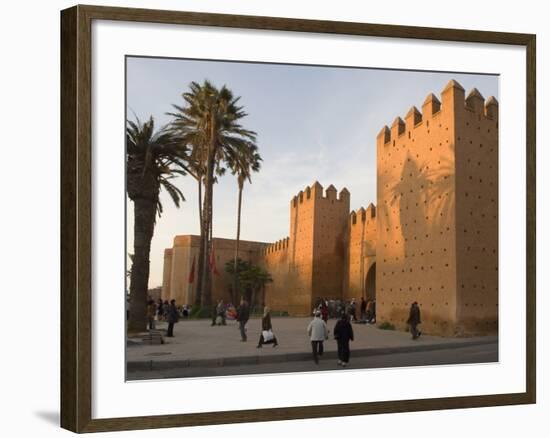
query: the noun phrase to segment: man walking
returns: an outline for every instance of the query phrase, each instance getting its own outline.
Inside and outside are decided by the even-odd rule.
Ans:
[[[412,303],[410,308],[409,317],[406,324],[409,324],[412,337],[413,340],[416,340],[421,334],[417,327],[421,322],[420,309],[416,301]]]
[[[178,322],[179,318],[179,313],[175,303],[175,299],[171,299],[169,307],[168,305],[167,314],[168,326],[167,333],[167,337],[174,337],[173,333],[174,325],[174,324]]]
[[[328,339],[328,329],[326,324],[321,318],[321,312],[316,310],[315,316],[308,326],[307,331],[311,341],[312,348],[313,358],[316,364],[318,364],[319,360],[318,356],[322,356],[324,351],[323,344],[324,340]]]
[[[361,322],[363,322],[367,321],[367,302],[364,297],[361,297],[360,310],[360,318]]]
[[[352,325],[350,324],[348,315],[343,312],[341,317],[336,324],[334,330],[334,337],[337,341],[338,355],[338,365],[345,367],[349,364],[350,351],[349,342],[353,341],[354,337]]]
[[[239,323],[239,327],[241,336],[241,341],[246,343],[247,339],[246,330],[246,325],[248,321],[250,312],[249,307],[247,302],[243,297],[240,302],[240,305],[237,312],[237,318],[236,318]]]

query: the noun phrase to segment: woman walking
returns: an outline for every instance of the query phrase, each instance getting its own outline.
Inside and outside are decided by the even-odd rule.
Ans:
[[[338,355],[338,365],[345,367],[348,365],[350,356],[350,349],[349,344],[350,340],[353,341],[354,337],[353,329],[351,323],[350,325],[348,314],[342,313],[341,317],[336,324],[334,328],[334,337],[337,341]]]
[[[257,348],[262,348],[262,345],[272,343],[275,348],[278,344],[278,342],[272,331],[272,327],[270,311],[269,307],[265,306],[262,321],[262,330]]]

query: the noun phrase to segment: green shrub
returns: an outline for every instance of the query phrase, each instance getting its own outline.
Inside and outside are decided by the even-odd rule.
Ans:
[[[199,305],[197,306],[193,306],[193,307],[189,316],[190,319],[194,319],[209,318],[211,317],[211,309],[208,307],[204,307]]]
[[[395,330],[395,326],[392,324],[386,321],[385,321],[378,325],[379,330],[380,329],[385,330]]]

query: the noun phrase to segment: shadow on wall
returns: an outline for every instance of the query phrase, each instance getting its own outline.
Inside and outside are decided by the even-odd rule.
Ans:
[[[426,239],[443,229],[448,229],[453,222],[452,214],[455,208],[455,172],[453,163],[447,158],[441,157],[436,169],[430,169],[426,163],[419,163],[408,152],[400,175],[400,181],[391,188],[390,196],[391,200],[387,208],[398,208],[399,215],[380,214],[379,219],[383,228],[396,231],[401,235],[399,240],[403,242],[403,254],[407,254],[407,244],[413,240]],[[392,217],[399,217],[399,223],[395,224],[390,222]]]

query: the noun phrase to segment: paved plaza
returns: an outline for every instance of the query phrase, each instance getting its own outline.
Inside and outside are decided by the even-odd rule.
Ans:
[[[261,330],[261,318],[252,318],[247,325],[248,342],[241,342],[237,321],[230,321],[224,326],[211,326],[210,320],[181,320],[175,326],[173,338],[164,338],[166,344],[156,345],[144,345],[139,338],[128,339],[127,356],[129,378],[142,372],[163,370],[183,376],[210,375],[209,368],[225,368],[223,374],[234,374],[231,369],[237,367],[259,367],[259,372],[274,372],[281,367],[288,369],[294,362],[297,370],[304,367],[297,362],[311,360],[311,346],[306,330],[310,318],[272,317],[273,331],[279,341],[279,346],[265,345],[260,349],[256,348]],[[439,363],[434,352],[438,350],[456,351],[456,363],[463,363],[459,356],[462,348],[476,348],[477,352],[490,351],[489,355],[480,355],[478,361],[474,358],[471,362],[490,361],[498,361],[498,345],[497,336],[461,338],[447,338],[423,335],[417,340],[412,340],[409,333],[397,331],[378,329],[375,325],[353,324],[355,339],[351,344],[352,358],[382,356],[389,356],[384,360],[385,366],[392,366],[391,355],[400,355],[424,353],[421,360],[419,355],[415,360],[415,365],[426,365]],[[336,342],[333,338],[332,333],[336,320],[328,320],[329,340],[325,341],[325,358],[336,358]],[[167,323],[157,323],[157,328],[163,333]],[[453,363],[449,358],[445,363]],[[310,366],[314,369],[312,360]]]

